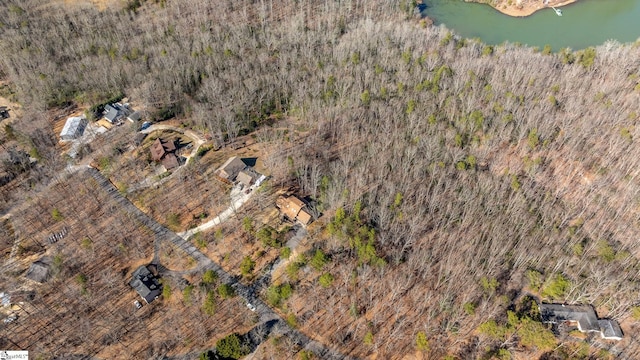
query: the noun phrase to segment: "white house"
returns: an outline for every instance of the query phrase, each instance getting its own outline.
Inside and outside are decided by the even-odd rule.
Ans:
[[[81,116],[82,117],[72,117],[68,118],[60,134],[61,140],[71,140],[79,138],[83,133],[87,125],[87,121],[85,117]]]

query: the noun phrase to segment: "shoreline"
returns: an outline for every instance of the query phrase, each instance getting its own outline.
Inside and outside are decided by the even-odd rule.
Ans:
[[[568,5],[577,2],[577,0],[555,1],[551,0],[548,5],[544,5],[540,2],[536,1],[536,5],[525,5],[520,8],[517,7],[517,5],[506,6],[503,4],[501,4],[496,7],[491,6],[501,13],[508,16],[517,17],[526,17],[531,15],[540,10],[547,8],[556,7],[556,8]]]

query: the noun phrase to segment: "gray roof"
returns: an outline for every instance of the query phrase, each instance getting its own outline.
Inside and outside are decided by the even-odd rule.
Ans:
[[[60,134],[61,138],[64,140],[68,140],[76,138],[82,135],[87,124],[87,120],[83,117],[72,117],[68,118]]]
[[[239,172],[246,168],[246,164],[239,158],[234,156],[230,158],[216,171],[219,176],[224,179],[230,181],[234,181],[236,177]]]
[[[546,304],[540,304],[540,311],[543,322],[552,323],[557,323],[567,321],[573,321],[577,322],[580,330],[583,331],[599,331],[599,327],[595,311],[590,306],[578,305]]]
[[[622,331],[618,323],[614,320],[607,319],[603,319],[598,321],[601,330],[601,334],[603,338],[608,339],[622,339],[623,335]]]
[[[146,266],[141,266],[132,273],[132,279],[129,283],[130,286],[134,288],[139,295],[148,303],[150,303],[161,295],[161,285],[156,277],[148,270]]]
[[[44,261],[46,259],[41,259],[32,263],[25,276],[29,279],[41,283],[43,283],[47,281],[49,277],[49,264]]]
[[[110,122],[116,121],[119,117],[119,111],[114,107],[110,105],[106,105],[105,108],[105,119]]]
[[[588,305],[573,305],[551,304],[540,304],[540,313],[543,322],[555,324],[568,321],[576,322],[580,331],[585,332],[600,332],[602,337],[606,339],[622,339],[622,332],[618,324],[615,320],[605,319],[598,320],[597,316],[593,308]]]
[[[139,121],[141,118],[141,114],[137,111],[135,112],[134,112],[128,116],[128,119],[135,122],[135,121]]]
[[[147,134],[139,132],[135,134],[134,140],[134,144],[137,146],[141,145],[146,137],[147,135]]]

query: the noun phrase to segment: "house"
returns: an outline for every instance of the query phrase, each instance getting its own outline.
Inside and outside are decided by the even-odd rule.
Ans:
[[[41,258],[41,259],[32,263],[25,275],[25,277],[36,282],[41,283],[46,282],[49,278],[50,260],[47,258]]]
[[[152,159],[155,161],[161,161],[163,157],[172,152],[176,150],[175,145],[173,141],[164,141],[158,137],[153,143],[150,148]]]
[[[104,107],[104,119],[113,124],[114,123],[118,121],[122,116],[122,114],[120,110],[120,107],[116,104],[109,104]]]
[[[612,340],[621,340],[623,335],[618,323],[614,320],[608,319],[598,319],[596,314],[592,307],[588,305],[574,305],[552,304],[540,304],[539,306],[542,322],[551,324],[568,323],[577,326],[579,331],[586,333],[591,332],[599,332],[602,338]]]
[[[215,174],[221,179],[226,182],[231,183],[236,180],[236,178],[240,172],[246,168],[247,166],[240,158],[236,157],[232,157],[226,161],[222,166],[215,171]]]
[[[81,116],[82,117],[72,117],[68,118],[60,134],[61,140],[73,140],[81,137],[87,125],[87,121],[85,117]]]
[[[166,170],[170,170],[178,167],[179,163],[178,159],[176,155],[172,153],[168,153],[170,154],[165,155],[161,162],[163,166]]]
[[[276,207],[280,210],[283,215],[291,221],[297,221],[303,225],[307,225],[312,221],[312,217],[306,208],[306,204],[301,200],[294,195],[286,197],[281,195],[276,201]]]
[[[623,336],[622,331],[617,321],[609,319],[601,319],[603,320],[598,320],[601,331],[601,337],[604,339],[621,341]]]
[[[254,178],[250,172],[244,170],[239,172],[236,178],[237,181],[244,185],[245,188],[249,187],[253,182]]]
[[[134,271],[132,275],[132,279],[129,283],[130,286],[135,289],[138,294],[144,299],[146,303],[150,303],[156,299],[160,296],[162,287],[157,277],[152,274],[147,267],[143,265],[138,268]]]
[[[127,119],[131,122],[136,123],[141,120],[141,116],[140,112],[136,111],[127,116]]]
[[[176,149],[174,142],[172,140],[168,141],[164,141],[158,138],[152,143],[150,149],[152,161],[161,162],[167,171],[168,170],[175,168],[179,166],[179,161],[174,153]]]
[[[135,113],[132,114],[132,110],[128,103],[114,103],[105,105],[103,113],[105,120],[112,124],[116,124],[120,120],[126,116],[129,120],[134,121],[129,117],[138,118],[139,120],[140,114],[134,115]]]
[[[251,163],[251,159],[247,159],[243,160],[235,156],[228,159],[222,166],[217,169],[214,173],[220,180],[226,183],[231,184],[237,183],[242,184],[244,189],[248,189],[252,186],[259,186],[261,182],[265,180],[266,177],[254,170],[252,166],[245,163],[245,160]]]
[[[251,185],[258,184],[257,180],[261,178],[262,175],[254,170],[251,166],[247,166],[244,170],[240,171],[236,177],[236,181],[242,184],[245,188],[249,188]]]

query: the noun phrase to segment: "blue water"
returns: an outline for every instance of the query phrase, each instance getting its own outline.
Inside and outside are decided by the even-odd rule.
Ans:
[[[461,0],[426,0],[427,8],[423,13],[434,20],[436,25],[443,24],[465,38],[478,38],[489,44],[499,44],[507,41],[513,43],[517,42],[542,48],[546,43],[556,50],[567,47],[576,50],[599,45],[611,39],[624,43],[635,42],[640,36],[640,0],[578,0],[578,2],[561,8],[563,16],[559,18],[551,8],[541,10],[528,17],[518,18],[505,15],[485,4],[467,3]]]

